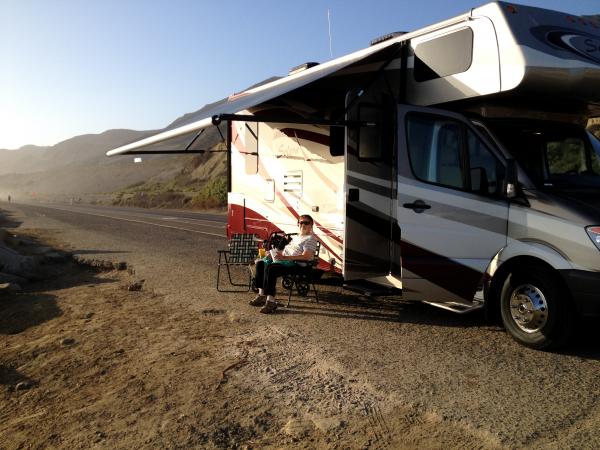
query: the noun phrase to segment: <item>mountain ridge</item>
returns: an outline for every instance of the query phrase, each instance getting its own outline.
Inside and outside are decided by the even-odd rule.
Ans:
[[[148,137],[189,119],[213,104],[208,104],[196,111],[182,115],[161,130],[132,130],[124,128],[116,128],[97,133],[89,133],[71,137],[51,146],[25,145],[16,150],[0,150],[0,194],[4,199],[10,194],[14,199],[25,198],[37,198],[58,199],[107,197],[132,185],[146,183],[163,183],[177,177],[192,160],[195,154],[185,155],[142,155],[142,163],[135,164],[132,155],[106,157],[106,151]],[[201,158],[194,159],[200,164],[205,164],[211,169],[205,174],[199,175],[187,189],[198,190],[212,178],[225,175],[225,164],[223,154],[206,154]],[[196,141],[191,149],[211,149],[222,140],[217,130],[210,128]],[[147,148],[154,151],[184,149],[196,133],[191,133],[171,140],[165,144],[156,144]]]

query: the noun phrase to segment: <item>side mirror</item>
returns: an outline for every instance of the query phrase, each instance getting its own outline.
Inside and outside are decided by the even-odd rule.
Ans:
[[[513,158],[507,160],[506,175],[504,190],[505,197],[509,199],[515,198],[517,194],[518,176],[518,172],[516,162]]]
[[[346,127],[338,126],[331,126],[330,129],[329,144],[329,148],[331,156],[344,156],[345,150],[344,148],[345,144],[345,139]]]

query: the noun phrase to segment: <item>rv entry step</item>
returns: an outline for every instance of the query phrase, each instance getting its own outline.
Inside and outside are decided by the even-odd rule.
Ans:
[[[398,296],[402,295],[402,290],[391,286],[386,286],[366,280],[352,280],[344,282],[343,288],[355,292],[371,297],[380,296]]]

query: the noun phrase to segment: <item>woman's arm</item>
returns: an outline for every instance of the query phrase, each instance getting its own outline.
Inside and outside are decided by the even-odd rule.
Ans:
[[[279,254],[277,260],[284,261],[310,261],[313,259],[314,255],[314,251],[309,250],[305,250],[302,255],[290,256]]]

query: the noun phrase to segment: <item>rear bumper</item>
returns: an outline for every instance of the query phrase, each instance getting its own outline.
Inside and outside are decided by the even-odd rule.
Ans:
[[[600,316],[600,272],[595,272],[579,270],[560,270],[561,274],[571,293],[578,311],[583,316]]]

